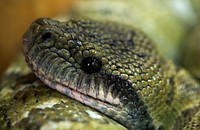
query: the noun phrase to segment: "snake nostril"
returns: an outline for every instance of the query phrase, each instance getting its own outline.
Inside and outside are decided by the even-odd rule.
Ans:
[[[45,32],[42,36],[42,40],[45,41],[51,38],[52,37],[52,33],[50,32]]]

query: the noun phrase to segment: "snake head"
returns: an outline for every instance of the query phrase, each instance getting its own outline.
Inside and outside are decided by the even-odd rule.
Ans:
[[[157,89],[152,89],[162,81],[162,71],[158,62],[159,58],[155,56],[157,52],[154,47],[150,42],[148,38],[139,31],[136,31],[128,26],[110,22],[103,22],[86,19],[75,19],[64,22],[60,22],[47,18],[42,18],[33,22],[28,31],[24,34],[23,41],[23,50],[27,63],[37,76],[46,84],[52,88],[97,110],[104,113],[128,128],[133,129],[153,129],[152,121],[147,108],[145,99],[150,95],[150,92],[157,93]],[[160,80],[155,82],[153,79]],[[143,91],[149,89],[149,91]]]

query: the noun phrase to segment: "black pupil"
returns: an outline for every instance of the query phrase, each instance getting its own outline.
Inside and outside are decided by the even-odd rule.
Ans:
[[[96,73],[100,71],[102,66],[102,65],[101,61],[94,57],[88,57],[84,59],[83,58],[81,65],[81,69],[85,72],[89,74]]]
[[[42,35],[42,40],[45,41],[51,38],[52,34],[51,32],[47,32]]]

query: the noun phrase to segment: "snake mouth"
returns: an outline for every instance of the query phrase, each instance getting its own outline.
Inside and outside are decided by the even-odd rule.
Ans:
[[[102,95],[98,96],[101,98],[94,97],[94,95],[92,93],[82,92],[75,89],[77,87],[72,84],[73,85],[68,85],[64,84],[60,81],[53,79],[54,78],[50,76],[45,74],[45,72],[37,66],[35,62],[32,59],[31,61],[29,56],[26,56],[26,61],[31,69],[32,69],[36,76],[48,86],[67,96],[80,102],[86,105],[96,109],[100,111],[103,111],[107,109],[108,108],[114,108],[118,110],[122,110],[122,108],[120,104],[119,98],[115,98],[115,99],[110,96],[106,97],[108,98],[103,97],[104,94],[102,92]],[[25,52],[23,53],[28,53],[26,52]]]

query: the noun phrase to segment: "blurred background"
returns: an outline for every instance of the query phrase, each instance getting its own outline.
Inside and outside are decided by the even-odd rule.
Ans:
[[[143,31],[156,45],[163,56],[170,58],[176,63],[189,69],[194,75],[200,79],[200,23],[200,0],[182,0],[164,1],[156,0],[152,1],[130,0],[55,0],[0,0],[0,78],[9,65],[16,57],[21,50],[23,32],[24,33],[33,20],[40,17],[55,17],[64,15],[63,18],[67,15],[73,15],[106,21],[114,21],[136,27]]]
[[[11,62],[17,55],[17,53],[21,50],[22,36],[23,34],[34,19],[41,17],[53,17],[60,13],[60,12],[67,11],[70,9],[73,4],[73,0],[0,0],[0,77],[7,67]]]

